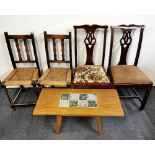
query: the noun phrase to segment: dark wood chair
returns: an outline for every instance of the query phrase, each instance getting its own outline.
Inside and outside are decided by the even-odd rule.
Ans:
[[[12,108],[15,110],[15,106],[20,105],[27,105],[31,103],[18,104],[17,101],[18,100],[21,93],[24,88],[24,86],[28,86],[30,85],[36,88],[36,82],[38,79],[40,75],[40,71],[39,66],[38,59],[36,51],[35,41],[34,36],[33,34],[27,35],[10,35],[6,32],[4,33],[9,53],[13,68],[14,68],[10,74],[3,80],[2,85],[8,98]],[[15,95],[14,99],[11,99],[10,95],[9,95],[7,87],[9,86],[19,86],[20,88],[16,95]],[[19,64],[34,64],[37,66],[35,67],[19,67]],[[22,49],[21,43],[22,41],[25,46],[25,49]],[[17,50],[15,50],[13,45],[14,43]],[[30,51],[30,42],[32,46],[32,48]],[[33,53],[34,56],[30,55]],[[33,51],[32,53],[30,52],[32,50]]]
[[[105,26],[97,25],[82,25],[80,26],[74,26],[75,38],[75,70],[73,83],[73,87],[76,88],[111,88],[111,83],[108,77],[104,68],[105,51],[106,47],[106,42],[107,30],[108,26],[104,25]],[[100,65],[94,65],[93,56],[94,51],[94,47],[97,41],[96,36],[95,38],[95,33],[97,29],[103,30],[103,39],[102,44],[103,42],[102,48],[103,46],[102,59],[102,64]],[[77,34],[79,29],[81,29],[85,30],[86,34],[84,41],[86,49],[86,63],[83,65],[79,65],[77,64],[78,58],[77,54],[79,53],[77,45],[78,43],[78,38]],[[99,55],[98,57],[100,57]]]
[[[72,51],[71,36],[71,32],[69,32],[69,35],[59,35],[47,34],[46,30],[44,33],[45,46],[47,61],[48,68],[41,77],[38,81],[39,84],[43,86],[47,85],[48,86],[55,86],[66,87],[71,85],[72,69]],[[61,64],[69,64],[69,68],[61,67],[54,67],[50,65],[54,63]],[[49,44],[50,42],[53,43],[53,54],[54,56],[53,61],[50,57],[50,53],[51,53]],[[58,58],[59,53],[60,53],[58,49],[56,48],[58,44],[57,42],[58,40],[61,41],[61,58]],[[69,51],[69,58],[67,58],[68,55],[65,49],[65,46],[66,48],[68,42]],[[66,42],[66,46],[65,45],[65,41],[66,41],[69,40]],[[52,42],[50,41],[51,39],[52,41]],[[68,59],[70,60],[67,60]]]
[[[133,96],[119,96],[122,98],[136,98],[140,99],[141,103],[140,111],[141,110],[143,110],[147,101],[152,85],[152,82],[137,66],[140,53],[142,41],[143,37],[144,25],[135,25],[131,24],[133,25],[126,25],[112,26],[111,29],[111,37],[110,52],[108,69],[109,75],[110,73],[111,80],[114,86],[114,88],[132,88],[133,91],[135,95]],[[132,65],[127,65],[127,57],[130,45],[131,45],[132,41],[132,32],[138,30],[139,28],[139,38],[136,55],[135,57],[134,64]],[[119,65],[112,65],[112,61],[113,47],[115,34],[117,33],[117,29],[118,30],[122,32],[122,36],[120,40],[121,51],[120,58],[118,64]],[[146,90],[144,97],[144,98],[141,97],[138,92],[135,88],[141,88],[139,87],[147,89]]]

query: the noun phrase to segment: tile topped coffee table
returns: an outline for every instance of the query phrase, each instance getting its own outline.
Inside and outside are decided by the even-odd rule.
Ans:
[[[56,133],[59,134],[60,132],[62,121],[62,117],[65,116],[81,116],[85,117],[89,116],[92,117],[96,117],[96,123],[98,130],[98,134],[102,136],[101,121],[101,116],[124,116],[124,113],[118,95],[117,90],[113,89],[72,89],[66,88],[68,89],[62,88],[43,88],[41,92],[38,100],[33,112],[33,115],[53,115],[57,117],[56,124]],[[74,106],[65,107],[61,107],[60,105],[60,101],[62,94],[95,94],[97,99],[97,106],[93,107],[79,107],[72,104],[70,104]],[[63,98],[65,99],[65,95]]]

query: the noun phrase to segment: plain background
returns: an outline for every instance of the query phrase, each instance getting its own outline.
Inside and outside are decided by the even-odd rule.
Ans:
[[[70,0],[43,0],[35,1],[29,0],[23,1],[19,0],[9,1],[11,0],[6,0],[1,2],[0,9],[0,13],[3,15],[9,14],[16,15],[36,15],[40,14],[49,15],[61,15],[63,14],[68,15],[73,15],[77,14],[82,16],[87,14],[92,15],[133,15],[135,15],[131,17],[132,19],[137,15],[155,15],[154,0],[140,1],[130,0],[130,3],[123,0],[115,0],[117,1],[110,0],[106,1],[102,0],[97,0],[90,2],[90,0],[84,0],[86,1],[80,0],[76,1]],[[94,141],[39,141],[0,141],[1,149],[2,154],[21,154],[21,152],[25,155],[34,153],[39,155],[52,153],[59,154],[67,154],[69,155],[74,153],[75,155],[84,154],[88,154],[93,155],[97,153],[102,155],[103,153],[111,155],[115,154],[124,155],[124,151],[127,155],[131,155],[132,153],[144,155],[145,154],[152,154],[154,151],[154,141]],[[149,38],[148,42],[151,40]],[[154,22],[152,18],[152,22]],[[152,66],[149,67],[153,68]]]
[[[55,15],[45,16],[47,15],[39,16],[17,16],[0,16],[0,67],[0,79],[3,80],[8,74],[12,69],[12,67],[5,40],[4,35],[5,30],[10,34],[29,34],[30,32],[34,33],[36,41],[37,50],[39,57],[39,61],[42,71],[45,71],[47,68],[45,50],[43,34],[43,31],[47,31],[48,33],[59,34],[68,34],[70,30],[72,33],[73,60],[74,62],[74,36],[73,25],[90,24],[110,25],[129,24],[142,24],[146,25],[144,33],[144,36],[138,65],[141,70],[155,83],[155,65],[154,61],[155,55],[155,50],[154,52],[155,46],[154,38],[155,32],[155,16],[118,16],[120,15],[115,16],[103,15],[105,16],[93,15],[82,15],[84,16],[76,15]],[[133,38],[131,46],[128,57],[129,64],[133,63],[134,58],[137,47],[137,41],[139,32],[138,30],[133,33]],[[110,30],[109,28],[107,38],[106,55],[105,64],[105,68],[107,68],[108,60],[109,49],[110,39]],[[85,48],[82,40],[79,47],[82,51],[80,57],[81,64],[84,63],[85,53]],[[118,61],[118,56],[120,51],[120,47],[116,46],[116,48],[114,43],[114,49],[115,53],[113,61]],[[98,51],[96,48],[95,57],[95,61],[98,65],[101,61],[100,53],[101,49]],[[118,43],[119,39],[114,42]]]

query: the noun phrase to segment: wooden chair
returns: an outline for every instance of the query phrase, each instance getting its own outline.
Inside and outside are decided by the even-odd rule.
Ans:
[[[144,25],[135,25],[131,24],[133,25],[128,25],[112,26],[111,29],[111,39],[110,52],[108,69],[111,79],[115,88],[132,88],[133,92],[134,92],[135,96],[119,96],[122,98],[137,98],[141,100],[141,105],[140,110],[143,110],[147,101],[152,85],[152,82],[137,66],[140,53],[142,41],[143,37]],[[127,56],[132,40],[132,32],[138,29],[140,30],[139,37],[138,46],[134,62],[134,65],[127,65]],[[119,61],[117,65],[112,66],[112,56],[114,37],[116,33],[117,30],[121,30],[122,32],[122,36],[120,40],[121,52]],[[138,93],[135,88],[139,88],[140,87],[145,88],[146,90],[144,97],[143,99]]]
[[[12,72],[6,77],[2,83],[3,87],[5,90],[5,92],[9,100],[12,109],[13,108],[15,111],[15,106],[20,105],[29,105],[26,103],[22,104],[18,104],[17,101],[19,98],[21,92],[24,91],[24,86],[31,85],[35,88],[36,88],[36,80],[37,82],[39,75],[40,77],[40,72],[38,60],[37,56],[35,43],[34,36],[33,34],[27,35],[10,35],[6,32],[4,33],[6,41],[6,42],[11,60],[13,68],[14,68]],[[15,95],[14,99],[11,99],[10,95],[9,95],[7,87],[9,86],[19,86],[20,88],[16,95]],[[35,67],[18,67],[17,63],[18,64],[34,64],[37,66]],[[34,61],[30,52],[30,42],[31,40],[33,55],[34,53]],[[15,44],[17,51],[13,50],[13,42]],[[20,43],[22,43],[22,41],[26,49],[22,49],[22,47]],[[24,53],[26,58],[25,60],[24,55]]]
[[[107,30],[108,26],[104,25],[105,26],[97,25],[83,25],[79,26],[74,26],[75,38],[75,70],[73,83],[73,87],[76,88],[111,88],[111,83],[104,69],[104,62],[105,56],[106,42]],[[102,65],[94,65],[93,59],[94,47],[97,41],[97,40],[95,37],[95,31],[98,29],[100,29],[104,31],[103,36],[103,40],[105,41],[102,41],[103,45],[102,61]],[[77,38],[77,31],[81,29],[85,30],[86,34],[84,41],[86,48],[86,63],[83,65],[78,65],[77,62],[77,52],[78,54],[77,48],[78,50],[77,43],[78,39]]]
[[[72,69],[72,53],[71,36],[71,32],[69,32],[69,35],[57,35],[47,34],[46,30],[44,33],[45,46],[47,61],[48,68],[38,81],[39,84],[43,86],[47,85],[48,86],[55,86],[66,87],[71,85]],[[60,61],[58,57],[59,53],[59,50],[57,50],[56,41],[59,41],[57,40],[61,41],[61,50],[62,56],[61,54],[61,59]],[[71,68],[57,67],[51,67],[51,63],[64,64],[69,64],[69,67]],[[54,60],[51,60],[50,57],[50,45],[49,47],[50,40],[52,40],[53,46],[53,50]],[[65,41],[68,40],[69,46],[69,60],[67,60],[67,51],[65,54]],[[67,42],[66,43],[67,45]]]

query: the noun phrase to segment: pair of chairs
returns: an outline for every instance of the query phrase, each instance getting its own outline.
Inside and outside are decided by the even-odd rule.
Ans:
[[[34,34],[26,35],[10,35],[6,32],[4,33],[8,49],[12,64],[13,68],[13,70],[4,80],[1,85],[2,85],[9,100],[11,107],[14,111],[15,110],[15,106],[20,105],[27,105],[36,104],[34,103],[25,103],[19,104],[18,101],[19,98],[21,93],[25,90],[25,86],[33,86],[34,90],[35,88],[38,95],[38,91],[37,87],[41,85],[42,86],[48,85],[51,86],[67,86],[71,84],[72,66],[71,37],[71,33],[68,34],[70,35],[57,35],[47,34],[47,32],[44,32],[45,47],[46,51],[47,62],[48,68],[42,76],[41,75],[41,74],[36,47],[34,36]],[[58,57],[56,49],[56,40],[61,40],[61,42],[62,60],[58,60],[57,56]],[[19,86],[19,90],[12,99],[9,94],[8,87],[10,86]],[[51,67],[51,63],[69,63],[70,65],[70,69],[64,68],[57,68]],[[65,59],[65,46],[64,44],[65,40],[69,40],[69,51],[70,59],[68,60]],[[52,38],[53,46],[54,58],[52,61],[50,58],[50,51],[49,42]],[[35,67],[19,67],[19,64],[31,64]],[[22,48],[25,47],[24,49]]]
[[[144,26],[145,25],[136,25],[132,24],[130,25],[126,25],[112,26],[110,27],[111,31],[111,37],[110,46],[109,59],[107,73],[104,69],[104,64],[106,44],[106,39],[108,26],[92,25],[93,26],[86,25],[78,26],[74,26],[75,38],[75,65],[76,67],[74,80],[72,84],[78,88],[117,88],[115,89],[124,88],[130,88],[134,91],[134,95],[126,96],[120,96],[120,98],[138,98],[141,102],[140,110],[143,110],[145,106],[152,87],[153,83],[137,66],[140,54],[141,47],[143,38]],[[86,33],[86,37],[84,41],[86,46],[86,50],[87,54],[86,63],[87,66],[77,66],[77,30],[82,28],[82,29],[85,29]],[[104,29],[103,49],[102,58],[102,66],[94,66],[93,60],[93,56],[94,48],[96,41],[95,35],[94,35],[97,29],[100,29]],[[133,32],[137,30],[139,30],[139,34],[138,43],[134,64],[132,65],[127,65],[127,58],[130,46],[131,46],[133,33]],[[114,41],[117,36],[116,34],[117,30],[121,31],[122,35],[120,40],[121,52],[119,59],[119,61],[117,65],[112,65],[112,59],[114,51],[113,52]],[[145,92],[143,98],[141,97],[136,89],[137,88],[144,88]]]
[[[62,87],[71,86],[75,88],[114,88],[129,87],[133,88],[133,90],[136,96],[126,96],[131,98],[135,97],[140,99],[142,102],[140,110],[143,110],[145,106],[148,97],[152,86],[152,82],[137,66],[138,61],[142,42],[144,26],[142,25],[122,25],[114,27],[111,27],[111,37],[110,48],[109,61],[107,73],[104,68],[104,64],[106,45],[107,32],[108,26],[106,25],[83,25],[79,26],[74,26],[75,53],[75,70],[73,74],[72,61],[72,50],[71,33],[68,35],[55,35],[47,34],[47,32],[44,32],[45,47],[48,67],[47,71],[40,77],[40,72],[38,59],[36,49],[34,38],[34,34],[28,35],[9,35],[5,31],[5,36],[10,56],[14,70],[10,73],[2,83],[11,105],[11,107],[15,109],[15,106],[20,93],[26,85],[31,85],[35,88],[40,85],[44,87],[45,85],[52,86],[60,86]],[[140,29],[139,41],[134,65],[127,65],[127,54],[132,41],[132,36],[131,34],[134,29]],[[118,65],[112,66],[112,61],[113,45],[115,33],[117,29],[121,30],[123,35],[120,41],[121,49],[120,60]],[[86,53],[86,61],[84,65],[78,65],[78,52],[78,41],[79,43],[78,33],[81,29],[85,30],[86,34],[84,41],[85,45]],[[99,43],[103,43],[103,49],[102,56],[100,55],[97,57],[102,57],[102,65],[94,65],[95,50],[94,50],[97,40]],[[16,85],[20,86],[19,91],[13,100],[11,99],[6,86],[11,86]],[[35,63],[37,68],[17,68],[17,63]],[[142,99],[138,93],[134,88],[139,87],[146,88],[146,92],[143,99]],[[56,67],[51,67],[51,63],[65,63],[70,64],[70,68]],[[19,42],[21,39],[24,43],[25,47],[26,60],[21,53]],[[103,29],[103,41],[96,39],[95,34],[99,29]],[[67,61],[67,55],[65,52],[65,40],[69,40],[69,58]],[[13,51],[12,49],[10,40],[14,40],[17,50],[17,55],[13,55]],[[61,55],[58,59],[59,54],[58,53],[56,44],[58,39],[60,40],[61,48]],[[28,46],[28,40],[32,40],[32,47],[34,56],[30,55],[30,49]],[[52,39],[53,46],[53,56],[50,55],[49,42]],[[15,56],[18,56],[18,59],[15,59]]]

